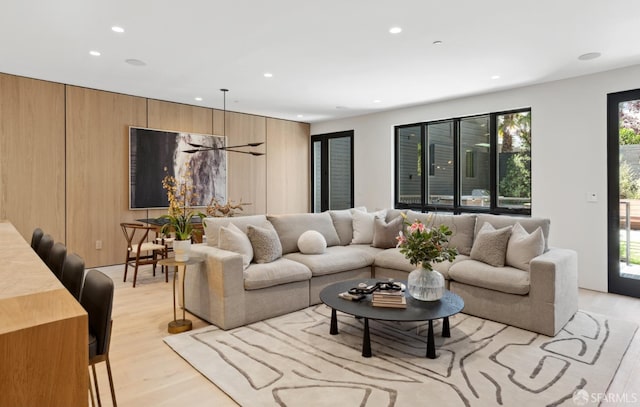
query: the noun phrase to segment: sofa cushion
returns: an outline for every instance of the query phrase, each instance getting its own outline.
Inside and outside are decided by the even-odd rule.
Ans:
[[[512,294],[525,295],[529,293],[530,285],[530,276],[528,272],[512,267],[494,267],[482,262],[474,260],[467,260],[454,263],[449,270],[449,278],[453,280],[461,283],[502,292]]]
[[[244,280],[244,288],[247,290],[255,290],[293,282],[309,280],[311,277],[311,272],[307,267],[300,263],[281,258],[270,263],[256,264],[252,264],[243,272]]]
[[[505,263],[507,245],[511,232],[512,227],[508,226],[496,230],[490,223],[486,222],[479,231],[474,242],[471,252],[471,259],[477,260],[486,263],[495,267],[503,267]]]
[[[347,245],[351,243],[353,236],[353,232],[352,213],[355,209],[366,213],[366,207],[358,207],[356,208],[340,210],[329,210],[328,212],[332,219],[332,221],[338,235],[340,241],[340,245]]]
[[[438,226],[442,224],[446,225],[452,232],[449,242],[449,246],[457,249],[460,254],[466,255],[470,255],[472,246],[474,241],[474,227],[476,224],[476,215],[472,214],[465,214],[457,215],[438,213],[433,212],[427,213],[422,213],[409,210],[407,213],[407,221],[412,223],[417,220],[428,226]]]
[[[310,269],[313,276],[317,276],[337,273],[345,271],[357,269],[373,265],[374,256],[363,250],[346,246],[335,246],[328,247],[325,253],[314,255],[307,255],[300,253],[290,253],[284,256],[286,259],[298,262],[305,265]]]
[[[247,226],[251,224],[256,226],[265,227],[267,220],[266,215],[249,215],[251,216],[227,217],[208,217],[203,219],[205,236],[207,236],[207,244],[210,246],[218,247],[219,232],[220,226],[226,226],[232,222],[236,226],[246,234]]]
[[[520,223],[516,223],[513,227],[507,246],[506,259],[506,265],[518,268],[522,270],[528,271],[530,260],[544,253],[545,241],[541,227],[536,228],[534,232],[530,234],[522,227]]]
[[[326,241],[321,233],[314,230],[310,230],[305,232],[299,237],[298,242],[298,247],[300,252],[304,254],[321,254],[325,252],[327,245]]]
[[[375,256],[374,264],[377,269],[377,267],[404,271],[408,273],[417,268],[417,266],[412,265],[406,257],[401,253],[399,247],[382,251]],[[459,254],[453,262],[432,263],[433,269],[439,271],[447,279],[449,279],[448,271],[452,265],[460,261],[468,260],[469,256]]]
[[[269,263],[281,257],[282,257],[282,248],[278,236],[274,230],[269,228],[264,228],[252,225],[247,226],[247,235],[250,241],[254,252],[254,259],[256,263]]]
[[[397,238],[404,225],[404,220],[402,216],[398,216],[387,223],[385,219],[376,217],[374,221],[374,231],[372,243],[373,247],[384,249],[393,248],[397,245]]]
[[[253,259],[253,248],[251,242],[245,233],[232,223],[221,227],[220,226],[218,248],[238,253],[242,255],[243,259],[243,266],[245,270]]]
[[[281,243],[283,254],[298,252],[297,242],[301,234],[309,230],[314,230],[320,233],[324,236],[328,247],[332,246],[339,245],[340,241],[330,215],[326,212],[321,213],[306,213],[294,214],[272,215],[267,216],[268,220],[272,223],[277,233]]]
[[[349,249],[350,248],[364,251],[369,254],[375,257],[377,254],[385,250],[385,249],[376,248],[368,244],[353,244],[349,245]]]
[[[507,226],[512,226],[516,223],[520,223],[523,228],[529,233],[533,233],[538,227],[541,227],[545,242],[545,251],[548,251],[548,243],[550,228],[550,220],[546,218],[525,217],[500,215],[478,214],[475,228],[476,234],[485,222],[489,222],[497,229]]]
[[[379,217],[384,218],[386,214],[386,210],[383,210],[375,212],[367,212],[355,211],[352,213],[353,219],[353,238],[351,242],[353,244],[371,244],[373,240],[374,228],[374,218]]]

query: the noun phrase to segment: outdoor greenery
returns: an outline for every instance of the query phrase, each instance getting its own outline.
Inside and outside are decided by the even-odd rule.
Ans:
[[[507,159],[505,175],[500,181],[499,186],[499,194],[503,196],[525,198],[529,198],[531,193],[531,116],[528,112],[502,115],[498,123],[498,135],[502,140],[501,153],[514,153]],[[520,142],[520,146],[514,146],[514,138]]]
[[[632,240],[630,250],[630,264],[640,264],[640,242],[633,242]],[[620,245],[620,259],[623,260],[626,258],[626,242],[621,240]]]
[[[636,133],[633,129],[629,128],[621,127],[619,129],[619,145],[629,145],[640,144],[640,134]]]
[[[631,167],[626,161],[622,161],[619,168],[619,193],[621,199],[640,199],[640,180]]]

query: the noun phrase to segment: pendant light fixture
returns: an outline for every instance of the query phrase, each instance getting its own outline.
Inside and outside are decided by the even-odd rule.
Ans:
[[[237,148],[254,147],[264,144],[264,142],[255,142],[241,145],[228,146],[220,147],[206,146],[199,144],[191,143],[187,143],[195,149],[183,150],[183,152],[190,154],[204,151],[221,150],[238,153],[247,154],[254,156],[261,156],[265,154],[260,152],[237,150]],[[223,93],[223,136],[226,143],[226,93],[230,90],[223,88],[219,90]]]

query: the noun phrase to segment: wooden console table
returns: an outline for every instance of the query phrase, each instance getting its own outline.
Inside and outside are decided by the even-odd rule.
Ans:
[[[51,272],[11,223],[0,220],[0,406],[88,406],[88,314]]]

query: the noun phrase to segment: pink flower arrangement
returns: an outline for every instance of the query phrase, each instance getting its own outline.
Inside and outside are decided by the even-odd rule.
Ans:
[[[401,231],[396,238],[397,242],[397,246],[400,250],[411,263],[416,266],[420,264],[422,268],[433,270],[432,263],[437,263],[445,261],[453,261],[458,253],[456,249],[449,247],[448,240],[452,233],[446,225],[433,226],[429,227],[417,219],[412,223],[406,221],[406,215],[402,214],[405,220],[406,232]]]

